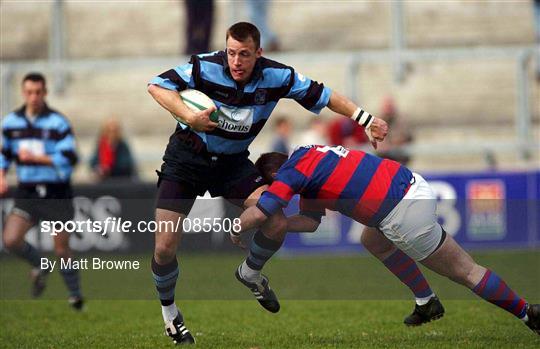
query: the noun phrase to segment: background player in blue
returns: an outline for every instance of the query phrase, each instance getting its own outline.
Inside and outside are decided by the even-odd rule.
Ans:
[[[171,137],[163,158],[164,162],[159,173],[156,221],[175,221],[185,218],[192,206],[197,195],[208,191],[214,196],[221,196],[241,207],[248,207],[266,187],[261,175],[248,158],[248,147],[265,124],[280,98],[292,98],[309,110],[318,114],[325,106],[337,113],[351,117],[365,127],[374,146],[386,136],[387,126],[385,122],[364,111],[347,98],[296,72],[293,68],[262,57],[259,30],[251,23],[241,22],[229,27],[226,36],[226,50],[194,56],[189,63],[164,72],[150,82],[148,91],[161,106],[181,119]],[[162,230],[156,233],[152,269],[156,286],[162,306],[162,313],[167,333],[177,343],[193,343],[194,339],[184,325],[183,318],[174,302],[174,290],[179,273],[176,252],[182,232]],[[221,117],[217,123],[208,120],[213,108],[199,112],[193,112],[181,101],[178,92],[187,88],[193,88],[201,91],[213,99]],[[268,285],[268,279],[251,279],[247,268],[240,275],[240,280],[256,294],[257,299],[268,310],[276,313],[279,309],[279,303]],[[283,241],[283,234],[272,235],[286,221],[283,216],[275,215],[256,237],[268,248],[277,250]]]
[[[30,73],[24,77],[22,84],[22,93],[25,103],[21,108],[7,115],[2,122],[2,152],[0,156],[0,194],[4,195],[7,191],[6,172],[13,161],[17,162],[17,173],[18,185],[15,195],[15,204],[5,223],[3,233],[3,242],[6,249],[26,260],[32,265],[33,296],[40,296],[45,286],[45,280],[49,271],[40,269],[40,253],[24,239],[27,231],[41,220],[67,221],[73,217],[72,192],[70,182],[73,167],[77,161],[74,137],[68,120],[62,115],[48,106],[45,101],[47,92],[45,78],[40,73]],[[78,271],[74,269],[59,269],[70,293],[69,302],[75,309],[80,310],[84,304],[80,289]],[[54,238],[54,249],[57,256],[66,259],[72,257],[69,245],[69,233],[59,232]]]
[[[436,197],[428,184],[420,175],[393,161],[343,147],[308,146],[297,149],[288,160],[286,155],[279,153],[263,154],[256,164],[266,178],[273,181],[268,190],[263,193],[256,206],[252,206],[241,214],[242,231],[260,226],[271,216],[282,211],[294,194],[300,194],[300,213],[287,218],[286,231],[316,231],[327,208],[338,211],[369,227],[375,227],[412,259],[420,262],[435,272],[467,287],[480,297],[516,316],[535,332],[540,335],[540,304],[530,304],[516,293],[494,272],[476,263],[437,222],[436,209]],[[268,259],[265,249],[257,245],[254,239],[245,263],[260,271]],[[240,236],[233,236],[231,240],[238,245]]]

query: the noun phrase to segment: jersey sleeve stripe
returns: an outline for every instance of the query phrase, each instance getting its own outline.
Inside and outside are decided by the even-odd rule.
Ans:
[[[316,105],[320,98],[324,90],[324,85],[312,80],[309,87],[306,92],[305,96],[298,100],[298,103],[304,107],[305,109],[310,110]]]
[[[159,75],[160,78],[164,79],[169,80],[179,87],[176,88],[179,91],[189,88],[187,84],[174,69],[171,69]]]
[[[287,184],[283,182],[279,181],[274,181],[268,190],[269,193],[273,194],[279,198],[284,201],[289,202],[294,194],[294,190]]]

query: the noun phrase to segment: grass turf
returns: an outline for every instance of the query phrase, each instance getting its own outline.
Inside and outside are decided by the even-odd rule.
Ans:
[[[490,305],[474,301],[445,301],[447,313],[442,319],[417,328],[407,328],[401,323],[402,317],[410,311],[411,303],[406,301],[369,301],[365,300],[331,301],[283,301],[281,313],[275,314],[267,313],[253,301],[210,301],[196,300],[182,302],[187,324],[196,338],[199,348],[343,348],[380,347],[393,348],[490,347],[539,348],[540,338],[510,316]],[[3,347],[36,348],[169,348],[173,345],[163,334],[160,311],[154,301],[90,301],[84,313],[75,313],[62,301],[2,301],[0,341]]]
[[[447,312],[444,318],[418,328],[407,328],[402,323],[403,317],[411,311],[413,304],[408,290],[371,257],[356,256],[336,258],[307,257],[294,259],[276,259],[265,269],[271,277],[271,284],[282,300],[282,310],[277,314],[267,313],[249,296],[249,292],[233,279],[232,273],[242,257],[238,255],[187,255],[181,257],[182,275],[177,290],[178,303],[182,308],[188,326],[202,348],[339,348],[378,347],[396,348],[487,347],[540,347],[540,338],[509,314],[489,304],[477,300],[465,289],[429,272],[425,273],[435,291],[441,296]],[[4,257],[0,263],[0,347],[63,348],[85,347],[100,348],[168,348],[173,344],[163,334],[159,304],[155,299],[147,256],[118,256],[113,259],[138,259],[143,267],[137,271],[83,271],[83,286],[88,299],[86,312],[74,313],[61,298],[66,298],[58,273],[52,273],[43,301],[26,300],[29,286],[26,276],[28,269],[22,262]],[[536,251],[516,252],[494,252],[475,254],[477,261],[495,270],[522,296],[538,302],[540,293],[540,254]]]

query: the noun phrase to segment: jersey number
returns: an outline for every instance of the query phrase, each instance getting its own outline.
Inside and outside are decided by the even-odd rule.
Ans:
[[[340,157],[345,157],[349,154],[349,150],[345,148],[342,146],[336,146],[332,147],[328,146],[324,146],[324,147],[317,148],[317,151],[324,153],[326,153],[329,151],[331,151]]]

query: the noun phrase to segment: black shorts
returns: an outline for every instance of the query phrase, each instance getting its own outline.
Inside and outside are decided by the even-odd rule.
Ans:
[[[247,151],[237,154],[217,154],[207,152],[203,142],[197,135],[190,131],[177,129],[170,140],[163,158],[164,162],[159,172],[157,208],[166,209],[184,214],[188,214],[192,207],[196,197],[209,191],[212,197],[222,196],[234,204],[241,207],[250,194],[262,185],[267,184],[252,162],[248,158],[249,152]]]
[[[32,222],[37,224],[40,220],[57,221],[65,222],[74,218],[73,196],[70,184],[48,184],[26,185],[22,184],[18,186],[15,192],[15,201],[12,213],[23,217]]]

